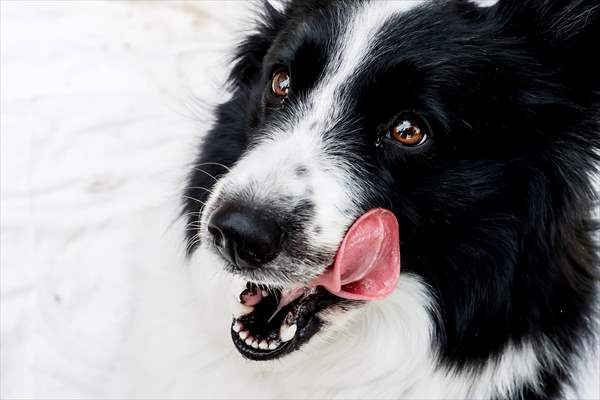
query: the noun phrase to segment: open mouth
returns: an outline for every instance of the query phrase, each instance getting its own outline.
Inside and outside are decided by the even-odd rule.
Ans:
[[[246,288],[240,295],[240,306],[242,315],[234,318],[231,328],[231,333],[234,344],[243,357],[253,360],[265,360],[274,359],[296,350],[310,339],[321,327],[323,322],[318,316],[318,312],[345,300],[331,294],[319,287],[309,288],[304,288],[297,298],[282,306],[282,290],[252,283],[247,283]]]
[[[325,323],[319,316],[319,312],[336,304],[342,305],[358,301],[380,300],[392,293],[396,286],[400,271],[399,233],[397,220],[390,211],[383,209],[373,209],[361,216],[350,228],[344,237],[336,255],[334,263],[306,286],[282,289],[272,288],[262,284],[248,283],[238,298],[242,313],[232,321],[231,332],[234,344],[244,357],[254,360],[264,360],[273,359],[296,350],[310,339]]]

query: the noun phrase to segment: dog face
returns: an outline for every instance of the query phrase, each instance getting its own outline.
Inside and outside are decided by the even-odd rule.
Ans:
[[[591,171],[597,138],[588,137],[595,98],[583,82],[591,76],[592,67],[576,68],[572,59],[540,56],[538,46],[527,38],[532,27],[519,31],[510,22],[537,10],[528,7],[517,13],[510,1],[488,9],[460,1],[426,3],[405,1],[291,1],[280,11],[266,4],[262,24],[240,47],[231,75],[232,98],[216,110],[217,122],[206,138],[187,190],[186,214],[197,228],[190,236],[191,248],[198,243],[221,255],[226,270],[249,281],[241,299],[250,309],[232,325],[232,338],[244,357],[259,360],[275,358],[298,349],[320,330],[335,329],[338,318],[360,307],[362,302],[343,300],[317,287],[278,310],[284,289],[303,287],[331,266],[345,233],[357,218],[373,208],[391,209],[400,223],[403,274],[416,275],[430,287],[441,313],[431,321],[437,325],[443,353],[458,359],[485,355],[527,329],[525,321],[506,326],[504,315],[510,302],[507,292],[526,289],[531,282],[520,275],[517,259],[525,243],[523,234],[535,228],[548,211],[547,202],[577,204],[574,210],[564,209],[570,219],[587,206],[589,187],[585,171]],[[467,338],[474,342],[471,354],[457,345]],[[558,198],[551,187],[568,181]],[[579,46],[569,47],[569,58],[578,54]],[[200,210],[196,200],[206,205]],[[569,92],[562,86],[568,80]]]

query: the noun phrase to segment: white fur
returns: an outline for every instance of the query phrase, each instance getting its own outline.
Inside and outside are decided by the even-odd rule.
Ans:
[[[223,179],[224,183],[217,188],[208,203],[207,212],[212,208],[214,198],[229,191],[238,192],[242,190],[248,192],[247,196],[258,204],[269,205],[285,196],[291,196],[291,202],[304,198],[312,199],[316,206],[315,217],[322,229],[321,234],[315,234],[315,238],[324,248],[336,249],[345,229],[352,219],[352,215],[344,215],[343,211],[351,206],[352,193],[348,192],[345,178],[346,172],[333,157],[324,152],[321,137],[317,132],[304,129],[303,124],[299,124],[291,133],[275,129],[255,148],[239,161]],[[294,170],[298,165],[308,169],[307,177],[295,177]],[[313,191],[311,195],[306,194],[309,190]]]

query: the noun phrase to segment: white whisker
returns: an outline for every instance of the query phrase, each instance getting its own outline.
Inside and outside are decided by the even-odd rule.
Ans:
[[[188,196],[184,195],[183,197],[192,201],[198,202],[199,203],[203,205],[204,206],[206,206],[206,203],[198,199]]]
[[[218,178],[217,178],[213,175],[206,171],[200,168],[196,167],[193,168],[193,169],[199,172],[201,172],[205,174],[210,177],[216,182],[218,181]]]
[[[205,163],[198,164],[197,167],[199,166],[208,165],[214,165],[222,167],[228,171],[229,173],[231,170],[231,168],[223,164],[216,162],[203,162]]]

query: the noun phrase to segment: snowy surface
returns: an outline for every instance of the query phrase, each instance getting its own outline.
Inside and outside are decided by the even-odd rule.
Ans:
[[[174,252],[171,263],[180,263],[181,244],[164,246],[178,203],[178,191],[198,137],[207,125],[207,106],[194,99],[219,98],[226,59],[236,32],[244,25],[242,2],[159,2],[71,1],[65,2],[1,1],[1,179],[2,353],[1,358],[2,396],[99,396],[120,391],[116,386],[126,358],[125,339],[136,312],[140,277],[148,269],[157,267],[163,252]]]
[[[182,178],[200,134],[209,122],[208,105],[193,99],[220,99],[227,54],[237,33],[248,24],[244,2],[72,1],[67,2],[1,1],[1,296],[1,397],[118,397],[128,393],[132,330],[148,293],[140,288],[149,275],[181,263],[182,243],[170,240]],[[166,305],[153,316],[158,320],[171,307]],[[154,304],[162,303],[156,294]]]

